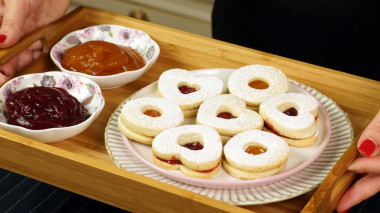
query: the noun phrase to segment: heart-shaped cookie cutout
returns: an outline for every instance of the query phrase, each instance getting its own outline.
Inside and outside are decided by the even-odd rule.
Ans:
[[[216,77],[210,76],[198,77],[194,75],[190,72],[186,70],[182,69],[172,69],[166,71],[162,73],[158,81],[158,95],[162,97],[180,105],[182,110],[188,110],[197,108],[202,102],[208,98],[223,92],[223,84],[222,80]]]
[[[208,171],[220,166],[222,154],[222,143],[219,135],[216,130],[209,126],[197,125],[185,125],[165,130],[154,138],[152,146],[153,157],[167,164],[177,164],[177,167],[166,167],[169,169],[178,169],[183,170],[190,169],[196,171],[203,172]],[[160,166],[162,163],[155,163]],[[186,168],[180,168],[182,167],[188,167]]]
[[[262,129],[263,125],[263,120],[261,116],[254,111],[250,110],[246,108],[246,103],[242,100],[235,96],[231,94],[221,94],[208,99],[202,103],[198,111],[196,120],[197,124],[208,125],[214,127],[218,131],[220,135],[227,136],[232,136],[243,131],[251,129]]]

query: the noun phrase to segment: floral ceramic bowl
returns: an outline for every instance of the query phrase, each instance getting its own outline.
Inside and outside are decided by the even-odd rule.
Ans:
[[[115,25],[96,25],[87,28],[72,32],[63,37],[52,49],[50,53],[51,58],[58,68],[64,72],[81,76],[86,77],[98,83],[101,88],[108,89],[120,87],[137,79],[142,75],[154,64],[158,57],[160,52],[160,48],[155,41],[151,39],[149,35],[142,31],[121,26]],[[137,70],[124,72],[122,73],[104,76],[96,76],[68,70],[62,67],[61,63],[65,50],[82,43],[93,40],[98,40],[110,42],[122,46],[129,46],[138,52],[142,56],[145,61],[145,66],[142,68]]]
[[[104,106],[105,102],[99,86],[93,81],[84,77],[76,76],[57,71],[24,75],[13,79],[9,81],[0,88],[0,128],[4,129],[8,131],[46,143],[61,141],[74,136],[82,132],[98,117]],[[38,130],[33,130],[14,125],[8,124],[6,101],[7,97],[13,93],[25,88],[34,86],[55,87],[64,88],[81,103],[83,104],[89,116],[86,120],[73,126],[57,128],[53,128]]]

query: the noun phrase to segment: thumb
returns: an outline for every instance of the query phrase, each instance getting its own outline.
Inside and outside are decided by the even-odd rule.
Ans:
[[[24,21],[29,7],[27,3],[25,3],[29,1],[17,0],[6,0],[4,2],[5,8],[1,26],[0,31],[0,49],[9,47],[16,43],[24,33]]]
[[[380,109],[377,114],[362,133],[358,141],[358,149],[361,154],[367,157],[372,156],[376,156],[380,154]]]

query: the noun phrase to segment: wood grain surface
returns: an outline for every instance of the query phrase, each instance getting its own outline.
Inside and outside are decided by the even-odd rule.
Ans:
[[[120,103],[136,91],[157,80],[161,73],[170,68],[181,68],[190,70],[206,68],[236,68],[249,64],[264,64],[274,66],[280,69],[289,77],[316,89],[336,102],[347,114],[353,126],[355,135],[359,134],[379,110],[380,102],[380,82],[278,56],[208,38],[108,12],[82,7],[61,19],[28,35],[13,47],[0,51],[0,64],[3,64],[23,49],[39,39],[44,41],[44,55],[38,60],[19,74],[57,70],[50,59],[49,51],[53,45],[69,32],[89,26],[101,24],[116,24],[145,31],[157,42],[161,49],[160,55],[155,65],[138,80],[122,87],[103,91],[106,103],[104,109],[98,119],[85,131],[77,136],[64,141],[48,144],[44,144],[0,129],[0,167],[7,169],[130,211],[147,212],[266,212],[317,212],[321,210],[331,211],[335,208],[337,200],[354,178],[354,174],[344,174],[347,164],[355,157],[356,145],[352,145],[326,179],[320,188],[289,200],[270,204],[238,207],[130,172],[117,168],[108,155],[104,143],[104,131],[110,116]],[[327,204],[326,208],[320,207]]]

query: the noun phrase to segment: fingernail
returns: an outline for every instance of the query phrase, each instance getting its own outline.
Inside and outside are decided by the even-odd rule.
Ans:
[[[0,34],[0,43],[3,43],[6,39],[8,37],[4,34]]]
[[[347,173],[352,173],[352,171],[348,169],[344,172]]]
[[[351,208],[347,209],[344,211],[340,213],[348,213],[348,212],[350,209]]]
[[[366,140],[362,142],[362,144],[358,147],[360,148],[358,148],[361,153],[368,157],[374,152],[377,146],[375,142],[374,141],[370,139],[366,139]]]

